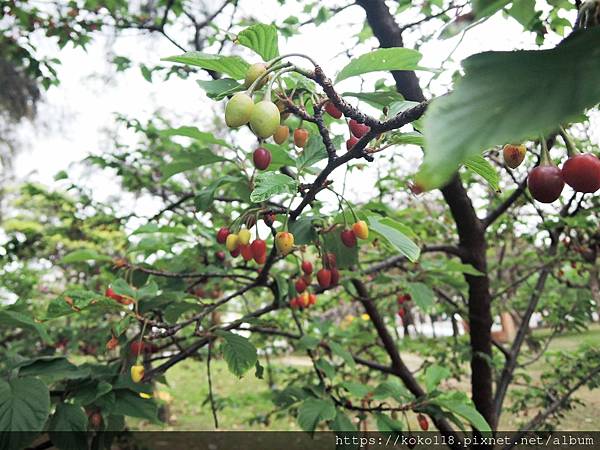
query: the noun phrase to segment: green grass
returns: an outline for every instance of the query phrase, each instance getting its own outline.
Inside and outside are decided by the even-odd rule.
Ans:
[[[213,389],[218,407],[219,430],[298,430],[297,422],[285,414],[279,416],[271,414],[268,425],[255,420],[258,416],[266,417],[274,408],[271,398],[272,392],[267,382],[266,377],[262,380],[255,377],[254,370],[250,370],[243,378],[239,379],[230,374],[223,360],[213,360],[212,367]],[[208,387],[206,366],[204,362],[186,360],[167,371],[167,385],[159,384],[156,390],[171,397],[166,402],[168,409],[169,423],[162,425],[151,424],[137,419],[129,419],[128,423],[132,429],[185,431],[194,430],[215,430],[210,406],[208,402]],[[577,395],[585,404],[565,413],[565,417],[560,425],[560,429],[576,431],[597,429],[596,415],[600,409],[600,390],[592,391],[583,388]],[[547,351],[564,350],[574,350],[582,344],[597,345],[600,341],[600,326],[595,325],[584,333],[569,333],[556,337]],[[304,357],[299,355],[273,361],[274,371],[283,370],[290,365],[306,370],[310,370],[310,362]],[[518,423],[529,418],[517,418],[505,413],[501,419],[501,429],[508,430],[517,428]],[[546,363],[543,357],[528,368],[528,373],[535,378],[539,377]],[[548,330],[535,331],[536,337],[544,337],[548,335]],[[409,355],[405,357],[416,359],[415,355]],[[465,380],[460,386],[468,387]]]

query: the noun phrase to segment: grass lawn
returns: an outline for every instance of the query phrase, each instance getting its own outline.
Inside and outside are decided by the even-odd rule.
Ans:
[[[214,360],[212,364],[213,387],[216,401],[221,408],[218,414],[220,430],[295,430],[299,429],[295,421],[284,414],[283,417],[271,416],[267,425],[255,420],[257,416],[265,416],[275,409],[270,399],[271,391],[266,380],[257,379],[251,369],[241,380],[230,374],[223,360]],[[187,360],[177,365],[167,372],[168,385],[157,385],[162,396],[166,397],[169,410],[170,423],[165,425],[154,425],[141,420],[128,419],[131,429],[184,431],[193,430],[215,430],[210,406],[207,400],[208,390],[206,363]],[[569,431],[598,429],[596,417],[600,408],[600,390],[592,391],[581,389],[577,395],[586,404],[566,413],[560,428]],[[583,343],[594,345],[600,344],[600,326],[595,325],[585,332],[577,334],[566,334],[554,339],[548,351],[561,350],[573,350]],[[275,360],[273,366],[282,368],[291,364],[311,370],[306,358],[291,357],[284,360]],[[505,430],[516,429],[519,420],[505,413],[501,419],[501,429]],[[530,367],[529,373],[535,378],[539,376],[545,363],[543,358]],[[544,329],[535,333],[543,337],[547,333]]]

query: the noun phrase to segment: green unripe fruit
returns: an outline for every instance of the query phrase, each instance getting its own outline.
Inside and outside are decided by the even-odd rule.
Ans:
[[[261,75],[266,72],[267,68],[266,69],[266,64],[262,63],[257,63],[250,66],[247,71],[245,76],[244,87],[249,88],[252,83]],[[260,87],[266,83],[268,77],[265,77],[260,83],[258,87]]]
[[[276,105],[272,101],[264,100],[255,104],[250,117],[250,125],[254,133],[261,138],[267,138],[273,135],[277,129],[280,123],[280,112]]]
[[[248,123],[251,117],[254,107],[254,103],[251,97],[245,93],[237,93],[228,102],[225,109],[225,120],[228,127],[235,128],[242,126]]]

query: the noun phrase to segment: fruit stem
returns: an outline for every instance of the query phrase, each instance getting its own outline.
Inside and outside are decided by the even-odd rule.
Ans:
[[[279,79],[279,77],[285,73],[293,71],[295,67],[293,66],[284,66],[276,73],[270,81],[267,88],[265,95],[265,99],[271,101],[272,89],[274,82]]]
[[[139,359],[142,348],[142,344],[143,338],[145,331],[147,323],[147,319],[144,320],[144,321],[140,335],[139,342],[138,351],[136,357],[136,366],[139,362]]]
[[[277,62],[290,57],[300,57],[305,59],[309,61],[313,66],[317,66],[317,63],[312,58],[307,55],[299,53],[287,53],[289,54],[282,55],[275,58],[267,62],[267,66],[268,68]]]
[[[286,218],[284,223],[283,230],[286,231],[288,230],[288,223],[290,214],[290,210],[295,196],[293,194],[288,205],[286,209]]]
[[[545,138],[542,134],[540,137],[541,151],[540,157],[540,161],[539,165],[553,166],[554,165],[550,157]]]
[[[573,141],[570,136],[562,126],[560,128],[560,134],[566,146],[568,156],[571,157],[576,155],[580,153],[577,149]]]
[[[283,63],[269,68],[263,73],[259,76],[256,79],[249,87],[246,92],[248,96],[252,96],[256,88],[265,78],[269,76],[271,72],[281,69],[285,67],[289,67],[293,64],[289,63]]]

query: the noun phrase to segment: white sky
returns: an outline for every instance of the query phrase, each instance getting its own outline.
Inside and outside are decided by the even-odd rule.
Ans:
[[[118,74],[106,85],[100,75],[114,72],[106,58],[108,39],[102,37],[89,46],[87,52],[69,47],[56,54],[63,63],[58,69],[61,85],[47,92],[45,105],[41,107],[40,120],[51,125],[38,129],[24,124],[22,131],[28,143],[15,161],[16,177],[21,180],[35,180],[54,187],[66,187],[65,182],[54,182],[53,177],[59,170],[69,170],[72,178],[92,188],[99,200],[119,193],[113,173],[107,172],[89,177],[78,162],[90,153],[99,154],[108,150],[103,130],[114,126],[114,113],[118,112],[143,120],[150,117],[157,107],[177,118],[173,125],[195,125],[202,129],[211,123],[212,112],[204,113],[211,102],[195,82],[193,77],[183,81],[174,76],[167,82],[147,83],[137,68]],[[345,53],[352,38],[363,26],[364,14],[362,8],[356,6],[347,9],[333,18],[325,27],[305,26],[301,34],[288,40],[280,38],[281,53],[300,52],[311,54],[331,77],[348,62]],[[531,34],[524,34],[520,25],[499,14],[469,32],[454,54],[455,59],[443,66],[448,69],[431,87],[435,94],[445,93],[450,75],[459,67],[458,62],[471,54],[487,50],[504,50],[532,47],[533,38]],[[151,66],[164,57],[181,52],[158,34],[154,39],[136,32],[128,32],[128,36],[117,39],[112,50],[115,54],[127,56],[136,61],[144,61]],[[420,48],[423,55],[422,66],[440,68],[461,37],[447,40],[434,40]],[[292,13],[291,8],[299,6],[289,1],[285,10],[274,0],[252,1],[252,8],[263,13],[264,21],[281,20]],[[364,172],[355,172],[361,179],[360,183],[351,183],[351,197],[360,198],[362,189],[370,187],[373,183],[365,183],[365,175],[372,181],[376,175],[377,163]],[[136,200],[135,209],[139,214],[152,215],[158,206],[144,198]],[[354,78],[340,83],[339,91],[360,89],[360,80]],[[368,51],[378,43],[374,40],[365,45],[350,50],[355,56]],[[366,77],[365,90],[370,91],[372,81],[390,74],[377,73]],[[257,61],[258,57],[245,49],[240,52],[250,61]],[[415,18],[402,15],[397,19],[411,21]],[[420,151],[414,150],[413,161],[418,161]],[[412,44],[411,34],[406,36],[407,46]],[[336,176],[336,181],[344,174],[341,169]],[[250,3],[242,0],[242,7]]]

